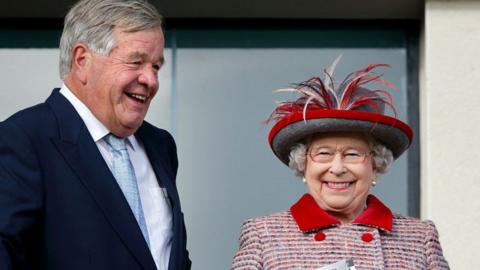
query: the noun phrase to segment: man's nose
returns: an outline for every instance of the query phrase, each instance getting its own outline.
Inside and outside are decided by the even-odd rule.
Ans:
[[[158,74],[156,70],[153,67],[149,66],[145,66],[141,71],[141,73],[139,77],[139,81],[140,83],[145,85],[150,89],[155,89],[155,91],[158,87]]]

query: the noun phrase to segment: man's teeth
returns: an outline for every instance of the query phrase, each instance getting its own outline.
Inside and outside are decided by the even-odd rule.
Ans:
[[[131,96],[142,101],[146,101],[147,97],[139,95],[133,94]]]

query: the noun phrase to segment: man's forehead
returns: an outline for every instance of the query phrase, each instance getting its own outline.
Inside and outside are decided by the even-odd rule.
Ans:
[[[160,59],[163,63],[163,58],[164,42],[163,35],[160,39],[154,37],[150,38],[146,37],[135,38],[134,36],[127,37],[126,35],[132,34],[133,35],[141,33],[137,32],[130,33],[124,32],[121,34],[116,36],[116,45],[112,52],[115,51],[119,52],[128,58],[137,58],[148,59],[155,58]]]

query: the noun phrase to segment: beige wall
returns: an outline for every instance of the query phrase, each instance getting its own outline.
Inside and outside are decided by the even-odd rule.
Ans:
[[[452,269],[472,269],[480,263],[478,252],[480,248],[480,102],[480,1],[448,1],[426,0],[425,21],[421,47],[421,80],[420,101],[422,182],[421,191],[421,214],[423,219],[431,219],[435,222],[440,233],[440,239],[446,256]]]

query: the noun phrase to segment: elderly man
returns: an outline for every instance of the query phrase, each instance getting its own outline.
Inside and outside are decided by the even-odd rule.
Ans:
[[[143,0],[81,0],[67,14],[60,44],[60,73],[64,83],[60,89],[55,89],[46,102],[19,112],[0,124],[0,269],[176,269],[189,269],[191,264],[186,247],[186,236],[183,216],[175,183],[177,160],[175,143],[170,134],[143,121],[149,106],[158,89],[158,72],[163,63],[164,38],[161,17],[152,5]]]

